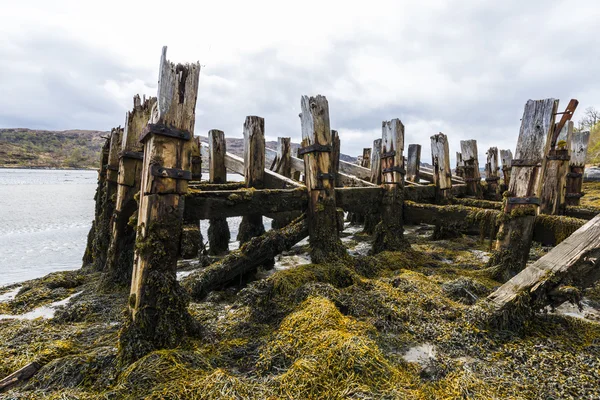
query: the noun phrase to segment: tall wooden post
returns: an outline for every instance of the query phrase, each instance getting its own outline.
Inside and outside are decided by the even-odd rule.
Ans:
[[[431,141],[431,146],[433,170],[433,180],[436,190],[436,200],[439,202],[444,202],[452,196],[452,179],[449,154],[449,146],[447,136],[441,132],[430,137]]]
[[[467,194],[478,198],[482,198],[481,177],[479,169],[477,142],[476,140],[466,140],[461,142],[461,148],[462,160],[464,164],[464,177],[467,187]]]
[[[143,171],[140,194],[134,270],[129,301],[130,319],[121,332],[119,349],[120,363],[127,364],[155,349],[176,347],[183,337],[191,328],[191,319],[187,311],[188,295],[177,282],[176,273],[185,195],[188,190],[188,182],[191,178],[191,163],[195,113],[200,67],[199,63],[175,65],[167,60],[165,46],[160,60],[157,100],[148,125],[143,131],[140,140],[144,145]]]
[[[502,186],[502,192],[507,190],[510,183],[510,180],[512,164],[513,155],[511,150],[500,150],[500,154],[502,166],[503,176],[504,182]]]
[[[539,199],[541,175],[541,166],[547,141],[554,129],[554,122],[558,101],[551,98],[537,101],[529,100],[525,106],[515,156],[512,162],[512,168],[509,188],[505,194],[504,217],[498,233],[494,252],[489,264],[492,268],[492,276],[496,279],[505,281],[523,269],[528,259],[537,209],[540,203]]]
[[[120,126],[117,128],[112,128],[110,136],[110,144],[107,164],[106,169],[105,188],[104,190],[100,215],[96,228],[95,243],[93,256],[94,262],[93,261],[94,270],[101,271],[105,269],[111,237],[111,221],[115,208],[115,196],[117,189],[117,182],[119,167],[119,152],[120,150],[123,130]]]
[[[456,152],[456,176],[464,178],[464,163],[462,157],[462,153],[460,152]]]
[[[264,119],[256,116],[248,116],[245,121],[243,130],[244,138],[244,166],[246,187],[262,189],[264,185],[265,151],[264,124]],[[263,223],[262,215],[257,214],[244,216],[240,224],[237,239],[242,244],[254,237],[262,235],[265,231]]]
[[[371,148],[364,148],[363,151],[361,166],[365,168],[370,168],[371,162],[370,163],[371,153]]]
[[[381,222],[377,225],[373,245],[373,252],[377,253],[388,250],[393,251],[404,249],[410,246],[403,236],[403,211],[404,189],[404,177],[405,173],[403,153],[404,143],[404,126],[399,119],[382,122],[382,146],[381,150],[382,180],[385,190],[381,210]]]
[[[406,180],[417,183],[420,181],[419,175],[420,167],[421,145],[417,144],[410,144],[408,148],[407,166],[406,170],[407,170]]]
[[[487,185],[486,196],[489,200],[500,200],[499,185],[500,176],[499,178],[498,147],[491,147],[486,153],[487,159],[485,167],[485,172],[486,176],[485,180]]]
[[[340,160],[341,146],[339,134],[337,130],[331,130],[332,142],[332,151],[331,155],[332,169],[331,173],[335,175],[334,182],[335,187],[339,187],[343,186],[340,176],[338,175],[339,169]]]
[[[570,151],[571,157],[569,163],[569,171],[566,178],[566,194],[565,199],[566,205],[572,205],[576,206],[580,204],[580,199],[583,195],[582,190],[583,177],[590,133],[589,131],[584,131],[580,132],[573,132],[569,141]]]
[[[136,231],[135,225],[130,224],[130,219],[134,214],[137,218],[138,204],[135,198],[140,189],[143,159],[143,146],[139,141],[139,137],[143,129],[147,124],[156,101],[155,97],[144,99],[143,104],[138,94],[133,99],[133,110],[127,113],[121,148],[119,155],[118,185],[114,212],[111,229],[111,237],[106,268],[106,272],[103,282],[106,286],[115,285],[124,285],[130,283],[133,266]]]
[[[335,200],[334,183],[335,178],[332,174],[332,164],[331,160],[332,142],[327,98],[318,94],[316,97],[301,96],[301,113],[302,147],[297,153],[304,157],[305,182],[309,195],[308,216],[310,252],[312,262],[320,263],[346,255],[346,251],[338,236],[337,212]]]
[[[375,184],[380,186],[381,182],[381,149],[382,139],[376,139],[373,143],[371,158],[371,163],[370,170],[371,168],[370,181]],[[373,234],[381,218],[379,207],[366,207],[367,211],[364,215],[364,227],[363,232],[367,234]]]
[[[183,259],[192,259],[199,258],[202,264],[209,264],[210,263],[206,256],[206,250],[203,237],[200,228],[200,221],[195,221],[195,223],[189,223],[183,226],[182,229],[180,249],[180,257]],[[201,142],[200,137],[194,137],[192,141],[191,154],[191,163],[192,181],[201,181],[202,177],[202,169]]]
[[[278,137],[277,148],[277,154],[273,162],[272,170],[277,173],[288,178],[291,178],[291,138],[287,137]],[[272,229],[280,229],[288,225],[292,221],[299,216],[299,212],[286,212],[284,213],[280,213],[275,216],[272,221]]]
[[[219,130],[211,130],[208,132],[209,150],[209,182],[215,184],[223,184],[227,182],[227,176],[225,164],[226,142],[224,132]],[[209,245],[209,253],[212,255],[220,255],[227,252],[230,238],[230,232],[227,219],[222,217],[216,217],[209,219],[208,237]]]
[[[197,181],[201,181],[202,177],[202,165],[201,146],[202,146],[201,142],[200,137],[194,137],[192,148],[192,158],[191,162],[192,166],[192,180]]]

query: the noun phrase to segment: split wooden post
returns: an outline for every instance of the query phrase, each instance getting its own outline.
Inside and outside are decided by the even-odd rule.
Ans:
[[[565,199],[566,205],[577,206],[580,204],[580,199],[583,195],[582,190],[583,177],[590,133],[589,131],[572,132],[569,142],[570,150],[569,171],[566,178],[566,192]]]
[[[496,147],[491,147],[486,153],[487,159],[485,167],[486,180],[487,188],[485,197],[490,200],[500,200],[499,185],[500,175],[499,177],[498,148]]]
[[[131,278],[134,255],[134,249],[136,234],[136,226],[129,223],[131,218],[134,214],[137,218],[138,204],[135,198],[140,189],[143,160],[143,145],[138,141],[143,129],[147,124],[156,101],[155,96],[142,101],[138,94],[133,99],[133,108],[131,112],[127,112],[119,160],[118,183],[114,214],[111,224],[111,239],[109,248],[105,274],[103,282],[106,286],[115,285],[124,285],[131,282]]]
[[[143,130],[140,140],[144,145],[143,171],[140,194],[134,270],[129,301],[130,319],[121,331],[119,349],[120,363],[127,364],[143,356],[154,349],[174,347],[181,343],[182,338],[191,328],[191,319],[187,309],[188,297],[177,281],[176,274],[185,196],[188,191],[188,182],[191,178],[191,162],[196,103],[200,68],[199,63],[176,65],[167,60],[165,46],[161,56],[157,95],[157,100],[147,127]]]
[[[370,164],[371,152],[371,148],[364,148],[362,157],[361,166],[365,168],[370,168],[371,162]]]
[[[460,152],[456,152],[456,176],[463,178],[464,178],[464,163],[462,157],[462,153]]]
[[[467,195],[475,196],[477,198],[482,198],[481,175],[480,175],[478,158],[477,141],[475,140],[463,140],[465,141],[460,141],[461,147],[462,160],[464,164],[464,177],[467,187]]]
[[[439,202],[447,201],[452,195],[452,179],[449,154],[449,143],[446,135],[441,132],[430,137],[431,141],[431,146],[433,170],[433,180],[436,190],[436,200]]]
[[[382,180],[381,177],[381,151],[382,139],[376,139],[373,143],[371,158],[371,174],[370,181],[377,185],[381,185]],[[364,232],[368,234],[373,234],[381,218],[379,207],[368,207],[368,211],[365,215],[364,228]]]
[[[403,154],[404,142],[404,126],[398,118],[382,122],[382,140],[381,155],[382,181],[385,191],[382,201],[381,210],[381,221],[377,226],[375,232],[375,239],[373,243],[373,252],[377,253],[388,250],[393,251],[404,249],[410,246],[404,238],[403,229],[404,175],[405,175]]]
[[[407,168],[406,169],[407,171],[406,180],[417,183],[420,181],[419,175],[420,167],[421,145],[417,144],[410,144],[408,148]]]
[[[335,177],[332,173],[332,164],[331,160],[332,142],[328,103],[325,96],[318,95],[315,97],[301,96],[301,113],[302,147],[298,150],[298,154],[304,157],[305,184],[309,192],[308,214],[310,253],[312,262],[321,263],[347,254],[338,234],[338,227],[334,185]]]
[[[338,175],[339,169],[341,149],[341,146],[339,134],[337,130],[331,130],[332,142],[332,151],[331,155],[332,169],[331,173],[335,175],[334,182],[335,187],[343,187],[340,176]]]
[[[541,166],[547,141],[554,129],[554,122],[558,101],[551,98],[543,100],[529,100],[525,106],[515,156],[512,162],[512,168],[510,182],[505,201],[503,221],[500,226],[495,245],[495,251],[489,263],[492,268],[491,273],[494,278],[505,282],[524,268],[528,259],[537,209],[540,203],[539,199],[541,175]]]
[[[113,215],[115,207],[115,196],[118,184],[117,185],[119,166],[119,152],[120,150],[123,130],[120,126],[111,130],[108,160],[106,167],[106,177],[100,215],[96,227],[95,244],[93,257],[94,259],[93,265],[95,271],[102,271],[105,269],[111,237],[111,219]]]
[[[504,182],[502,186],[502,192],[506,191],[510,183],[511,170],[512,166],[512,160],[513,158],[512,151],[508,149],[509,150],[500,150],[501,163],[502,163],[503,178]]]
[[[244,138],[244,165],[246,188],[253,188],[262,189],[264,185],[265,151],[264,124],[264,119],[257,116],[248,116],[245,121],[243,130]],[[262,215],[256,214],[252,215],[244,216],[240,224],[237,239],[242,244],[255,237],[262,235],[265,231]]]
[[[225,164],[226,142],[224,132],[219,130],[211,130],[208,132],[209,150],[209,182],[212,184],[225,184],[227,181],[227,176]],[[209,247],[209,254],[214,255],[220,255],[227,253],[230,236],[230,232],[227,219],[223,217],[216,217],[209,219],[208,237]]]

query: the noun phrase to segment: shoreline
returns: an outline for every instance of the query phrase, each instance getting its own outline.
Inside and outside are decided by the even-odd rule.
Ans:
[[[14,170],[18,169],[31,170],[69,170],[78,171],[76,170],[85,171],[97,171],[97,168],[89,168],[79,167],[75,168],[67,167],[59,167],[39,166],[0,166],[0,169]]]

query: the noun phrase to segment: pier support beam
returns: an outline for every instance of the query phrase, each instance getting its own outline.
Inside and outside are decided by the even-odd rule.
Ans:
[[[210,130],[208,133],[209,149],[209,182],[212,184],[225,184],[227,180],[225,164],[226,144],[224,132],[219,130]],[[230,232],[227,220],[223,217],[216,217],[209,219],[208,237],[209,247],[209,254],[214,255],[221,255],[227,253],[230,237]]]
[[[475,140],[467,140],[463,141],[460,141],[461,147],[462,160],[464,165],[464,178],[467,185],[467,195],[473,196],[477,198],[482,198],[481,175],[480,175],[478,158],[477,141]]]
[[[512,163],[513,156],[511,150],[500,150],[500,154],[502,166],[503,178],[504,182],[501,186],[501,191],[502,193],[508,189],[510,182]]]
[[[277,150],[277,156],[275,157],[272,170],[277,173],[287,178],[291,178],[292,169],[291,160],[291,138],[287,137],[278,137]],[[280,229],[286,226],[301,215],[297,212],[290,212],[276,215],[272,221],[272,229]]]
[[[371,148],[364,148],[362,157],[361,166],[364,168],[370,168],[371,163],[370,158],[371,160]]]
[[[456,152],[456,176],[464,179],[464,163],[462,159],[462,153],[460,152]]]
[[[176,272],[184,205],[184,196],[188,190],[188,182],[191,178],[191,162],[196,103],[200,68],[199,63],[174,65],[166,59],[166,47],[164,47],[159,68],[158,98],[148,125],[144,130],[140,139],[144,145],[143,171],[140,193],[135,259],[129,303],[129,318],[120,335],[119,354],[120,363],[126,365],[156,349],[176,347],[192,328],[192,322],[187,310],[188,296],[176,280]]]
[[[334,185],[335,177],[332,173],[332,164],[331,160],[332,142],[327,98],[318,94],[316,97],[301,96],[301,115],[302,147],[299,151],[304,158],[305,184],[309,192],[308,219],[310,254],[313,263],[321,263],[347,255],[346,251],[339,237]]]
[[[421,145],[417,144],[410,144],[408,148],[407,167],[407,171],[406,180],[412,182],[419,183],[420,162],[421,152]]]
[[[590,133],[589,131],[583,131],[581,132],[572,132],[570,140],[568,140],[570,148],[569,170],[566,177],[566,188],[565,201],[567,206],[578,206],[583,195],[582,191],[582,187],[585,164]]]
[[[486,153],[487,159],[485,167],[485,172],[486,176],[485,180],[487,185],[485,195],[484,197],[490,200],[500,200],[499,182],[500,178],[499,174],[498,151],[498,147],[491,147]]]
[[[430,137],[431,141],[432,162],[433,168],[433,183],[436,189],[436,201],[439,203],[446,203],[452,196],[452,178],[449,155],[449,146],[447,136],[441,132]]]
[[[385,190],[381,208],[381,220],[375,230],[375,239],[373,245],[373,253],[378,253],[382,251],[395,251],[404,249],[410,246],[403,236],[403,211],[404,189],[404,177],[405,173],[403,153],[404,143],[404,126],[399,119],[382,122],[382,146],[381,150],[382,180]]]
[[[381,153],[382,139],[374,139],[371,157],[371,175],[370,182],[376,185],[381,185]],[[373,234],[377,225],[381,219],[380,211],[378,207],[373,207],[369,208],[370,213],[365,214],[364,232],[368,234]]]

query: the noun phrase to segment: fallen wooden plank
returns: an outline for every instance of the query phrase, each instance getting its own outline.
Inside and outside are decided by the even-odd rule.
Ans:
[[[527,267],[491,294],[488,298],[494,306],[502,323],[511,322],[521,316],[526,316],[549,305],[556,306],[567,300],[577,300],[577,290],[572,287],[585,288],[594,283],[600,276],[600,266],[598,262],[600,255],[600,215],[589,221],[574,233],[533,264]]]
[[[17,371],[11,374],[0,381],[0,392],[5,391],[18,384],[32,377],[42,366],[37,362],[31,362]]]
[[[218,217],[242,216],[256,214],[264,215],[282,212],[306,210],[307,204],[307,192],[305,188],[295,189],[278,189],[219,191],[198,191],[190,190],[185,197],[184,216],[184,221],[189,222]]]
[[[251,272],[283,251],[290,248],[308,235],[308,223],[305,217],[280,230],[271,230],[261,236],[252,238],[239,249],[229,254],[220,261],[194,273],[183,279],[182,285],[191,295],[195,300],[201,300],[212,291],[223,287],[234,279],[244,274]]]

